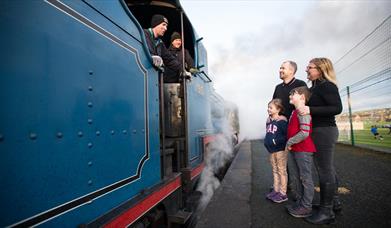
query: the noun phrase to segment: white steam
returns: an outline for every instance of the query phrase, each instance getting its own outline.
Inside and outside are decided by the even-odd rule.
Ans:
[[[209,58],[209,71],[216,89],[225,99],[233,101],[238,105],[241,115],[241,135],[250,138],[260,138],[264,136],[267,104],[271,99],[275,86],[280,82],[278,69],[284,60],[292,60],[297,62],[298,66],[297,78],[307,81],[305,67],[309,60],[314,57],[328,57],[334,62],[343,55],[367,35],[386,18],[391,14],[391,1],[371,1],[366,1],[237,1],[207,1],[189,1],[189,13],[197,4],[212,7],[216,4],[215,10],[211,10],[212,21],[204,11],[189,16],[197,29],[206,31],[200,34],[205,38]],[[356,78],[340,78],[336,77],[341,83],[356,80]],[[199,17],[200,13],[204,16]]]
[[[234,138],[232,137],[235,133],[229,118],[227,118],[227,113],[224,113],[224,110],[233,110],[229,107],[227,107],[228,103],[226,103],[226,107],[223,109],[223,113],[215,113],[218,112],[222,112],[216,107],[212,107],[212,121],[215,126],[221,130],[221,133],[218,134],[213,141],[212,141],[207,145],[205,161],[205,167],[201,175],[199,185],[198,183],[197,191],[203,192],[197,210],[198,214],[203,211],[209,202],[213,195],[215,191],[220,185],[220,181],[218,176],[222,170],[232,159],[234,155],[233,150],[233,142]]]

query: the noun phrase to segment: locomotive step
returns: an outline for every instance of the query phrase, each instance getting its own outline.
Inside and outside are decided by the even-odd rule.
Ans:
[[[172,215],[168,215],[168,219],[170,223],[175,224],[185,224],[192,214],[192,212],[188,212],[183,210],[180,210],[175,213],[177,214]]]

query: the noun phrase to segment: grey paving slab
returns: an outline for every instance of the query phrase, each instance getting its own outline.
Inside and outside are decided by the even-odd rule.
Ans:
[[[202,214],[200,219],[197,224],[196,228],[213,228],[222,227],[226,228],[251,227],[251,210],[250,206],[251,184],[251,142],[243,142],[237,154],[225,176],[220,186],[216,191],[209,204]]]

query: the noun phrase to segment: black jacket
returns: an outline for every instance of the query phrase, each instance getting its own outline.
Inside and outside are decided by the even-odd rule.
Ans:
[[[313,128],[318,127],[323,127],[336,126],[335,119],[335,115],[336,115],[342,112],[342,104],[338,89],[336,85],[326,80],[321,81],[317,80],[314,81],[310,90],[312,94],[309,100],[308,105],[310,108],[310,113],[312,117]]]
[[[182,63],[182,49],[180,48],[176,48],[171,45],[168,50],[169,50],[170,53],[175,56],[178,62],[180,62],[181,65]],[[189,70],[190,68],[194,68],[194,62],[191,56],[190,55],[189,51],[186,48],[185,51],[185,66],[186,70]]]
[[[182,67],[181,66],[181,65],[173,55],[168,51],[163,42],[160,38],[155,39],[153,35],[153,33],[151,29],[144,29],[144,32],[149,50],[151,55],[157,55],[161,57],[163,61],[165,67],[169,67],[171,69],[176,72],[180,72]]]
[[[165,70],[164,77],[165,82],[178,82],[179,80],[180,72],[174,70],[169,67],[168,66]],[[182,58],[183,60],[182,54],[182,50],[180,47],[179,49],[174,47],[171,45],[168,50],[176,59],[180,64],[182,70]],[[190,68],[194,68],[194,62],[188,51],[188,50],[185,49],[185,68],[188,72],[190,69]]]
[[[307,86],[305,82],[301,80],[294,78],[291,81],[286,84],[283,82],[275,87],[275,90],[273,95],[273,99],[277,98],[282,100],[282,103],[285,110],[282,112],[280,114],[285,116],[288,120],[293,110],[295,109],[294,106],[289,103],[289,94],[292,89],[302,86]]]

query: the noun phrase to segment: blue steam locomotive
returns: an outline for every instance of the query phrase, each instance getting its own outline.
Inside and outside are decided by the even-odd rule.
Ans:
[[[222,130],[217,121],[229,116],[237,121],[237,110],[224,110],[223,101],[214,91],[208,73],[206,50],[177,0],[114,0],[110,1],[92,0],[41,0],[25,1],[5,0],[0,2],[0,18],[1,32],[0,41],[2,58],[0,72],[0,97],[3,107],[0,114],[0,154],[1,184],[0,205],[1,209],[0,226],[17,227],[41,226],[46,227],[120,227],[186,223],[193,206],[192,195],[195,183],[203,170],[207,144],[213,141]],[[189,80],[185,79],[178,83],[162,83],[162,72],[153,67],[142,29],[148,27],[152,15],[157,13],[165,15],[171,23],[167,35],[175,31],[183,31],[186,47],[194,58],[198,72]],[[232,137],[236,144],[238,129],[237,125]],[[214,122],[214,113],[220,113]]]

